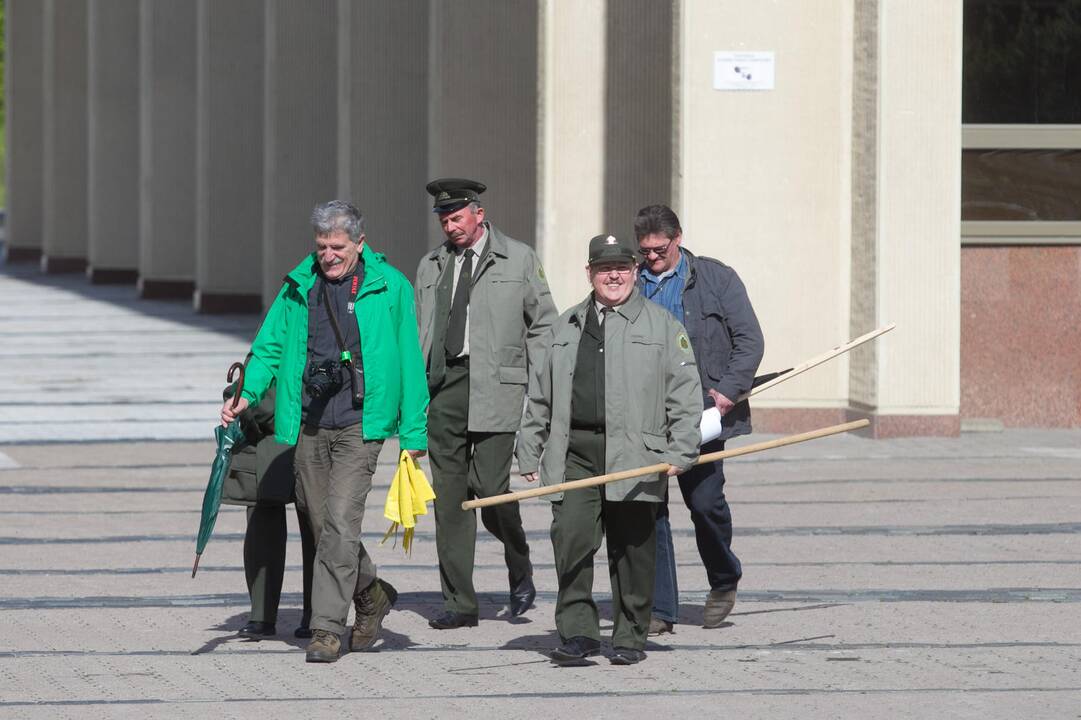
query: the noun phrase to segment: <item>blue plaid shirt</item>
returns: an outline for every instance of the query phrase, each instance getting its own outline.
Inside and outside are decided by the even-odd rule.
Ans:
[[[643,295],[648,299],[667,309],[680,323],[684,323],[683,291],[685,287],[689,271],[689,266],[685,256],[680,250],[680,261],[674,269],[656,276],[643,266],[639,274],[640,285]]]

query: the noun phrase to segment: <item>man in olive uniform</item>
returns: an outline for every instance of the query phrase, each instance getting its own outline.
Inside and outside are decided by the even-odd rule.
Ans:
[[[246,439],[234,449],[231,465],[222,487],[222,503],[246,506],[247,524],[243,548],[244,567],[251,604],[249,620],[237,634],[257,641],[277,634],[276,624],[285,568],[287,541],[286,505],[295,501],[294,447],[274,441],[274,389],[270,388],[259,404],[242,412],[238,418]],[[303,568],[303,611],[300,625],[293,634],[300,638],[310,637],[312,575],[315,552],[315,542],[308,514],[298,507],[296,511],[301,537]],[[226,390],[226,399],[231,398],[235,392],[235,385]]]
[[[606,533],[614,619],[612,664],[629,665],[642,661],[652,606],[656,547],[656,514],[669,479],[690,467],[697,460],[700,438],[701,386],[693,353],[684,327],[662,308],[648,301],[635,289],[634,252],[615,237],[601,235],[590,240],[587,273],[594,292],[558,319],[549,338],[550,345],[538,377],[538,391],[527,406],[517,453],[520,470],[528,481],[539,479],[546,485],[662,463],[670,464],[667,473],[648,475],[551,495],[553,514],[551,533],[559,585],[555,622],[563,644],[550,655],[558,665],[582,665],[600,649],[599,617],[592,595],[593,559]]]
[[[543,351],[542,339],[557,314],[539,259],[531,248],[503,234],[487,220],[478,196],[487,188],[477,181],[450,178],[427,184],[446,241],[420,260],[415,284],[419,326],[431,397],[428,420],[430,457],[435,494],[436,534],[444,612],[430,621],[431,628],[448,629],[477,625],[479,608],[473,582],[476,535],[476,513],[460,509],[463,501],[507,492],[511,460],[531,370]],[[529,552],[517,502],[481,510],[483,526],[503,543],[510,587],[509,610],[512,617],[526,612],[535,596]]]

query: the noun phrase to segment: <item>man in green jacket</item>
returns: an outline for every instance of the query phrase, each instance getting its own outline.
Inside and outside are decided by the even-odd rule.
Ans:
[[[543,351],[542,338],[557,314],[539,259],[531,248],[510,238],[486,220],[479,198],[486,186],[475,181],[451,178],[433,181],[427,185],[447,241],[421,259],[417,273],[416,287],[421,339],[432,397],[429,419],[429,434],[435,502],[436,534],[444,612],[428,622],[436,630],[477,625],[479,608],[473,582],[476,524],[475,512],[460,509],[464,500],[504,493],[508,491],[511,460],[531,370]],[[503,543],[510,585],[509,612],[514,617],[528,610],[535,596],[528,548],[517,502],[483,509],[480,516],[485,527]]]
[[[600,649],[599,616],[592,595],[593,559],[606,533],[613,598],[612,664],[627,665],[643,661],[654,590],[656,514],[669,478],[691,467],[699,456],[702,387],[686,330],[668,311],[646,300],[635,288],[635,252],[611,235],[591,239],[587,272],[593,291],[586,299],[560,316],[553,328],[543,367],[539,370],[539,392],[529,398],[517,452],[519,468],[526,480],[547,485],[662,463],[671,465],[667,473],[648,475],[551,495],[553,516],[551,534],[559,585],[555,620],[562,643],[550,656],[558,665],[582,665]]]
[[[383,441],[397,432],[401,447],[419,458],[427,448],[425,415],[428,393],[417,334],[412,289],[405,277],[365,244],[362,215],[354,205],[336,200],[316,206],[312,214],[316,250],[289,272],[253,343],[240,404],[235,411],[227,401],[221,412],[224,425],[250,404],[257,404],[274,380],[277,388],[275,435],[279,442],[296,445],[297,504],[308,513],[317,545],[312,594],[312,640],[305,655],[308,662],[337,661],[351,599],[357,609],[349,646],[355,651],[372,648],[397,594],[387,583],[376,582],[376,568],[360,540],[365,503]]]

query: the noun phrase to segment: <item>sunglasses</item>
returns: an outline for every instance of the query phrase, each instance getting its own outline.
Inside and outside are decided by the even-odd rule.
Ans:
[[[647,248],[639,247],[637,253],[644,259],[649,257],[651,253],[656,255],[659,258],[664,258],[667,254],[674,239],[670,239],[665,245],[657,247],[651,247]]]

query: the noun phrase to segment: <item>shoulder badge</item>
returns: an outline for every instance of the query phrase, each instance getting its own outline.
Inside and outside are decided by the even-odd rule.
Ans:
[[[686,334],[682,332],[680,332],[677,338],[680,349],[686,353],[690,353],[691,346],[688,338]]]
[[[546,276],[544,270],[542,266],[538,265],[537,268],[537,275],[540,280],[546,280]]]

